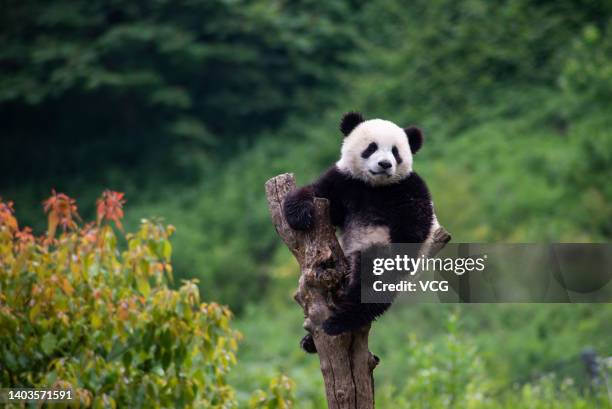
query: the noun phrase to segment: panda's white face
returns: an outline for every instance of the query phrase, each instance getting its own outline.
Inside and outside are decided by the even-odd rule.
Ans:
[[[392,122],[379,119],[373,119],[362,122],[354,128],[344,140],[341,152],[341,157],[336,166],[341,170],[372,185],[384,185],[398,182],[408,176],[412,171],[412,164],[413,160],[408,138],[404,130]]]

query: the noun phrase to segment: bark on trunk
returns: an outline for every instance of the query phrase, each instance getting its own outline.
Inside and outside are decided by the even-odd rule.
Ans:
[[[330,313],[334,297],[345,277],[349,272],[349,264],[337,240],[334,229],[329,220],[329,205],[327,200],[315,197],[315,226],[311,231],[305,232],[294,231],[288,225],[283,216],[282,205],[285,196],[296,188],[295,180],[292,174],[283,174],[267,181],[265,186],[270,213],[276,230],[298,261],[301,271],[298,288],[294,298],[303,309],[305,317],[304,328],[312,334],[319,356],[321,370],[324,380],[329,409],[374,409],[374,388],[373,371],[379,360],[368,349],[369,326],[353,332],[335,336],[327,336],[320,326]],[[436,253],[450,240],[450,235],[440,226],[423,249],[425,254],[432,255]]]

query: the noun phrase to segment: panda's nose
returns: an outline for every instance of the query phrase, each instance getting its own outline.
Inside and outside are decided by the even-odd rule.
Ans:
[[[385,160],[381,160],[383,161],[379,161],[378,164],[382,169],[388,169],[392,167],[392,165],[389,161]]]

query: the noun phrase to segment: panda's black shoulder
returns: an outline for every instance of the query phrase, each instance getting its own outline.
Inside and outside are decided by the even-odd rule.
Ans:
[[[400,185],[404,191],[408,192],[410,196],[416,199],[423,199],[431,201],[431,195],[429,190],[424,180],[415,172],[411,172],[409,176],[404,179],[400,182]]]
[[[322,174],[321,178],[324,179],[331,181],[329,182],[340,183],[345,183],[349,177],[337,167],[337,165],[332,165]]]
[[[313,185],[315,189],[315,195],[317,196],[326,197],[335,196],[343,190],[348,188],[351,183],[351,181],[349,177],[338,169],[336,165],[333,165],[323,172]]]

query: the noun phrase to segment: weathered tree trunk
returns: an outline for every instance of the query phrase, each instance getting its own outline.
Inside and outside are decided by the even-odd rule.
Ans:
[[[269,180],[265,185],[268,203],[273,223],[278,233],[297,259],[301,269],[298,289],[295,294],[295,299],[302,306],[305,315],[304,328],[312,334],[319,356],[321,369],[324,380],[328,405],[329,409],[374,409],[374,390],[373,371],[379,361],[368,349],[369,326],[353,332],[335,336],[327,336],[321,326],[324,320],[330,315],[335,293],[339,290],[343,279],[349,272],[349,264],[336,238],[335,231],[329,220],[329,205],[326,199],[315,198],[315,226],[311,231],[305,232],[294,231],[288,225],[283,216],[282,205],[285,196],[296,188],[295,180],[292,174],[283,174]],[[451,236],[440,226],[429,244],[424,247],[426,254],[433,255],[447,243]]]

